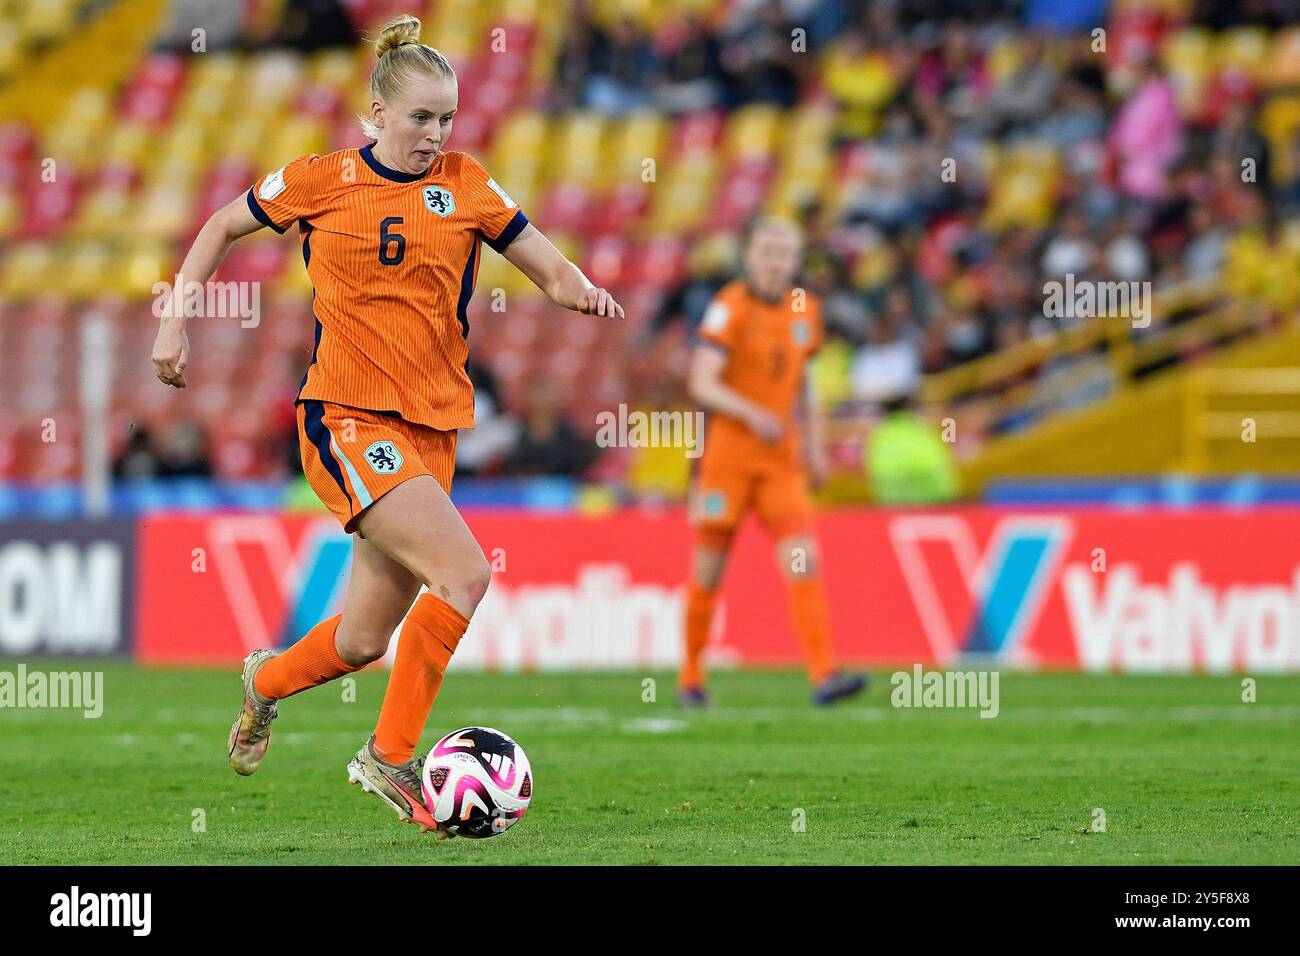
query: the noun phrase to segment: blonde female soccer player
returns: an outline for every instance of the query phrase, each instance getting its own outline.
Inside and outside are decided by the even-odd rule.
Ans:
[[[387,24],[378,37],[365,130],[371,145],[302,157],[258,180],[249,191],[210,217],[180,267],[180,282],[207,282],[233,241],[266,226],[280,233],[298,223],[305,265],[314,286],[315,344],[295,403],[304,473],[321,499],[354,537],[351,577],[341,614],[319,623],[285,652],[257,649],[244,660],[244,705],[229,734],[229,765],[243,776],[256,772],[267,750],[278,701],[357,670],[385,655],[391,634],[401,624],[398,650],[374,734],[349,763],[349,780],[388,802],[405,821],[436,828],[421,799],[416,744],[441,685],[445,669],[490,582],[490,565],[450,500],[457,430],[472,426],[473,391],[467,372],[467,310],[479,266],[481,239],[501,253],[558,304],[581,313],[621,318],[624,310],[605,289],[596,287],[546,239],[478,162],[463,152],[446,151],[458,99],[456,74],[441,53],[419,41],[420,20],[406,15]],[[164,315],[151,357],[157,375],[165,384],[184,389],[190,356],[183,318]]]

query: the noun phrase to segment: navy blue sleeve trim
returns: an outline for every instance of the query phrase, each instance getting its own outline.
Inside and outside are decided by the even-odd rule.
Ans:
[[[499,236],[494,239],[485,236],[485,240],[497,253],[503,253],[509,245],[523,230],[528,224],[528,220],[523,211],[519,210],[502,231]]]
[[[247,200],[250,211],[255,218],[264,225],[272,229],[279,234],[283,234],[287,231],[287,227],[279,227],[262,208],[254,196],[253,188],[250,187],[247,193]]]

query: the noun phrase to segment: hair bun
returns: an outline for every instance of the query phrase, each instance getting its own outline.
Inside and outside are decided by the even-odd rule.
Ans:
[[[410,14],[399,17],[387,23],[383,28],[376,43],[376,56],[381,59],[385,54],[403,45],[410,44],[420,44],[421,20]]]

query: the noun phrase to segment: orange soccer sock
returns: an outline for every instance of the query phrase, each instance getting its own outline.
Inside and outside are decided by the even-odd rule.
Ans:
[[[469,622],[459,611],[430,592],[419,597],[409,612],[399,634],[398,647],[375,732],[375,750],[387,763],[400,764],[411,759],[442,683],[445,670]]]
[[[341,619],[341,614],[316,624],[308,633],[288,649],[269,660],[256,674],[254,686],[257,693],[268,700],[282,699],[360,669],[345,662],[339,657],[335,644],[336,631]]]
[[[702,688],[704,682],[701,660],[710,632],[717,596],[717,590],[704,588],[694,583],[689,585],[685,617],[685,650],[679,676],[679,688]]]
[[[811,680],[815,683],[830,675],[835,670],[831,646],[830,621],[825,593],[821,581],[815,578],[801,578],[789,581],[789,594],[794,627],[803,646]]]

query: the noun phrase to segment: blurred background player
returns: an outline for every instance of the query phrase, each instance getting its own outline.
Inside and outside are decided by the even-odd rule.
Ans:
[[[690,506],[695,538],[685,624],[685,652],[679,676],[679,701],[688,708],[708,705],[701,662],[714,613],[718,588],[734,534],[748,511],[754,511],[775,543],[777,561],[786,581],[794,626],[805,652],[814,703],[824,705],[862,691],[865,677],[835,670],[827,600],[818,572],[808,471],[818,485],[825,479],[827,467],[820,407],[806,374],[806,365],[822,343],[821,304],[808,290],[792,287],[803,252],[799,228],[781,220],[764,218],[754,223],[745,251],[745,276],[724,286],[706,309],[689,375],[690,394],[710,415]],[[803,412],[804,436],[796,425],[796,408]]]
[[[281,233],[297,221],[307,270],[315,287],[316,336],[310,363],[295,400],[304,473],[318,495],[353,537],[352,571],[342,612],[321,622],[284,652],[256,649],[244,660],[244,704],[229,734],[229,765],[243,776],[256,772],[267,750],[277,701],[360,669],[385,655],[394,630],[401,624],[399,646],[375,732],[349,765],[349,780],[387,801],[404,821],[437,828],[420,795],[420,762],[413,754],[453,654],[489,584],[491,568],[450,498],[458,429],[473,427],[473,386],[469,377],[466,309],[476,280],[480,241],[486,240],[558,304],[575,311],[613,317],[623,310],[605,290],[594,287],[532,224],[478,162],[464,153],[444,151],[458,103],[457,76],[441,53],[419,42],[420,20],[406,15],[388,23],[378,37],[369,117],[362,123],[371,145],[298,159],[268,175],[209,219],[187,254],[176,283],[207,282],[235,240],[266,226]],[[164,315],[152,354],[157,377],[183,389],[190,351],[180,307]]]

